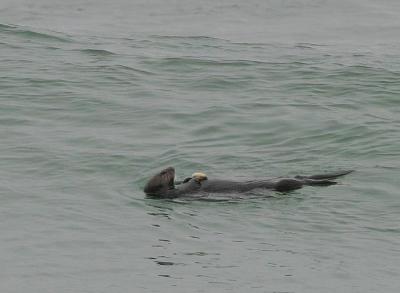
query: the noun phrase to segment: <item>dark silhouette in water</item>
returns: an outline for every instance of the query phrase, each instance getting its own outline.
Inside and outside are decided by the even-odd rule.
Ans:
[[[187,178],[182,182],[174,182],[175,174],[175,168],[169,167],[154,175],[147,183],[143,191],[148,195],[163,198],[173,198],[193,195],[199,193],[244,193],[256,189],[267,189],[282,192],[287,192],[301,188],[306,185],[315,186],[327,186],[337,184],[333,179],[343,176],[352,172],[352,170],[340,171],[335,173],[307,176],[296,176],[293,178],[279,178],[264,180],[236,181],[213,179],[209,179],[202,173],[195,173],[191,178]]]

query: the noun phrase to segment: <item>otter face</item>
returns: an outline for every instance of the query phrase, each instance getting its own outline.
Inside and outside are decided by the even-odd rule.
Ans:
[[[175,171],[173,167],[168,167],[152,177],[147,183],[144,189],[144,192],[148,195],[162,195],[171,189],[174,189],[174,183]]]

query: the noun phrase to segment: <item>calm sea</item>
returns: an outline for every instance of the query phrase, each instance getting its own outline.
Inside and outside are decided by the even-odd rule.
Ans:
[[[400,292],[400,1],[388,0],[266,0],[239,1],[107,0],[1,0],[0,5],[0,287],[1,293],[138,292],[350,292]],[[287,194],[269,192],[250,198],[227,198],[221,201],[159,200],[146,198],[141,190],[149,176],[167,166],[175,166],[178,179],[200,170],[213,178],[243,179],[317,173],[348,169],[357,171],[341,179],[339,185],[325,188],[306,188]]]

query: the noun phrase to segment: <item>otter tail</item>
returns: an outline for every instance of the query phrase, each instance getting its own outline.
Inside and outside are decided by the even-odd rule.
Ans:
[[[301,175],[294,177],[297,179],[302,179],[307,180],[305,179],[318,180],[328,180],[335,179],[342,176],[346,175],[353,172],[355,170],[346,170],[344,171],[340,171],[332,173],[322,174],[307,176],[299,176]]]

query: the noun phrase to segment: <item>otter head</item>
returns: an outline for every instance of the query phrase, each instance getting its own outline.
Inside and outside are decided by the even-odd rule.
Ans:
[[[155,175],[148,181],[144,189],[144,192],[148,195],[161,195],[165,194],[168,190],[174,189],[175,185],[174,184],[175,171],[173,167],[168,167]]]

